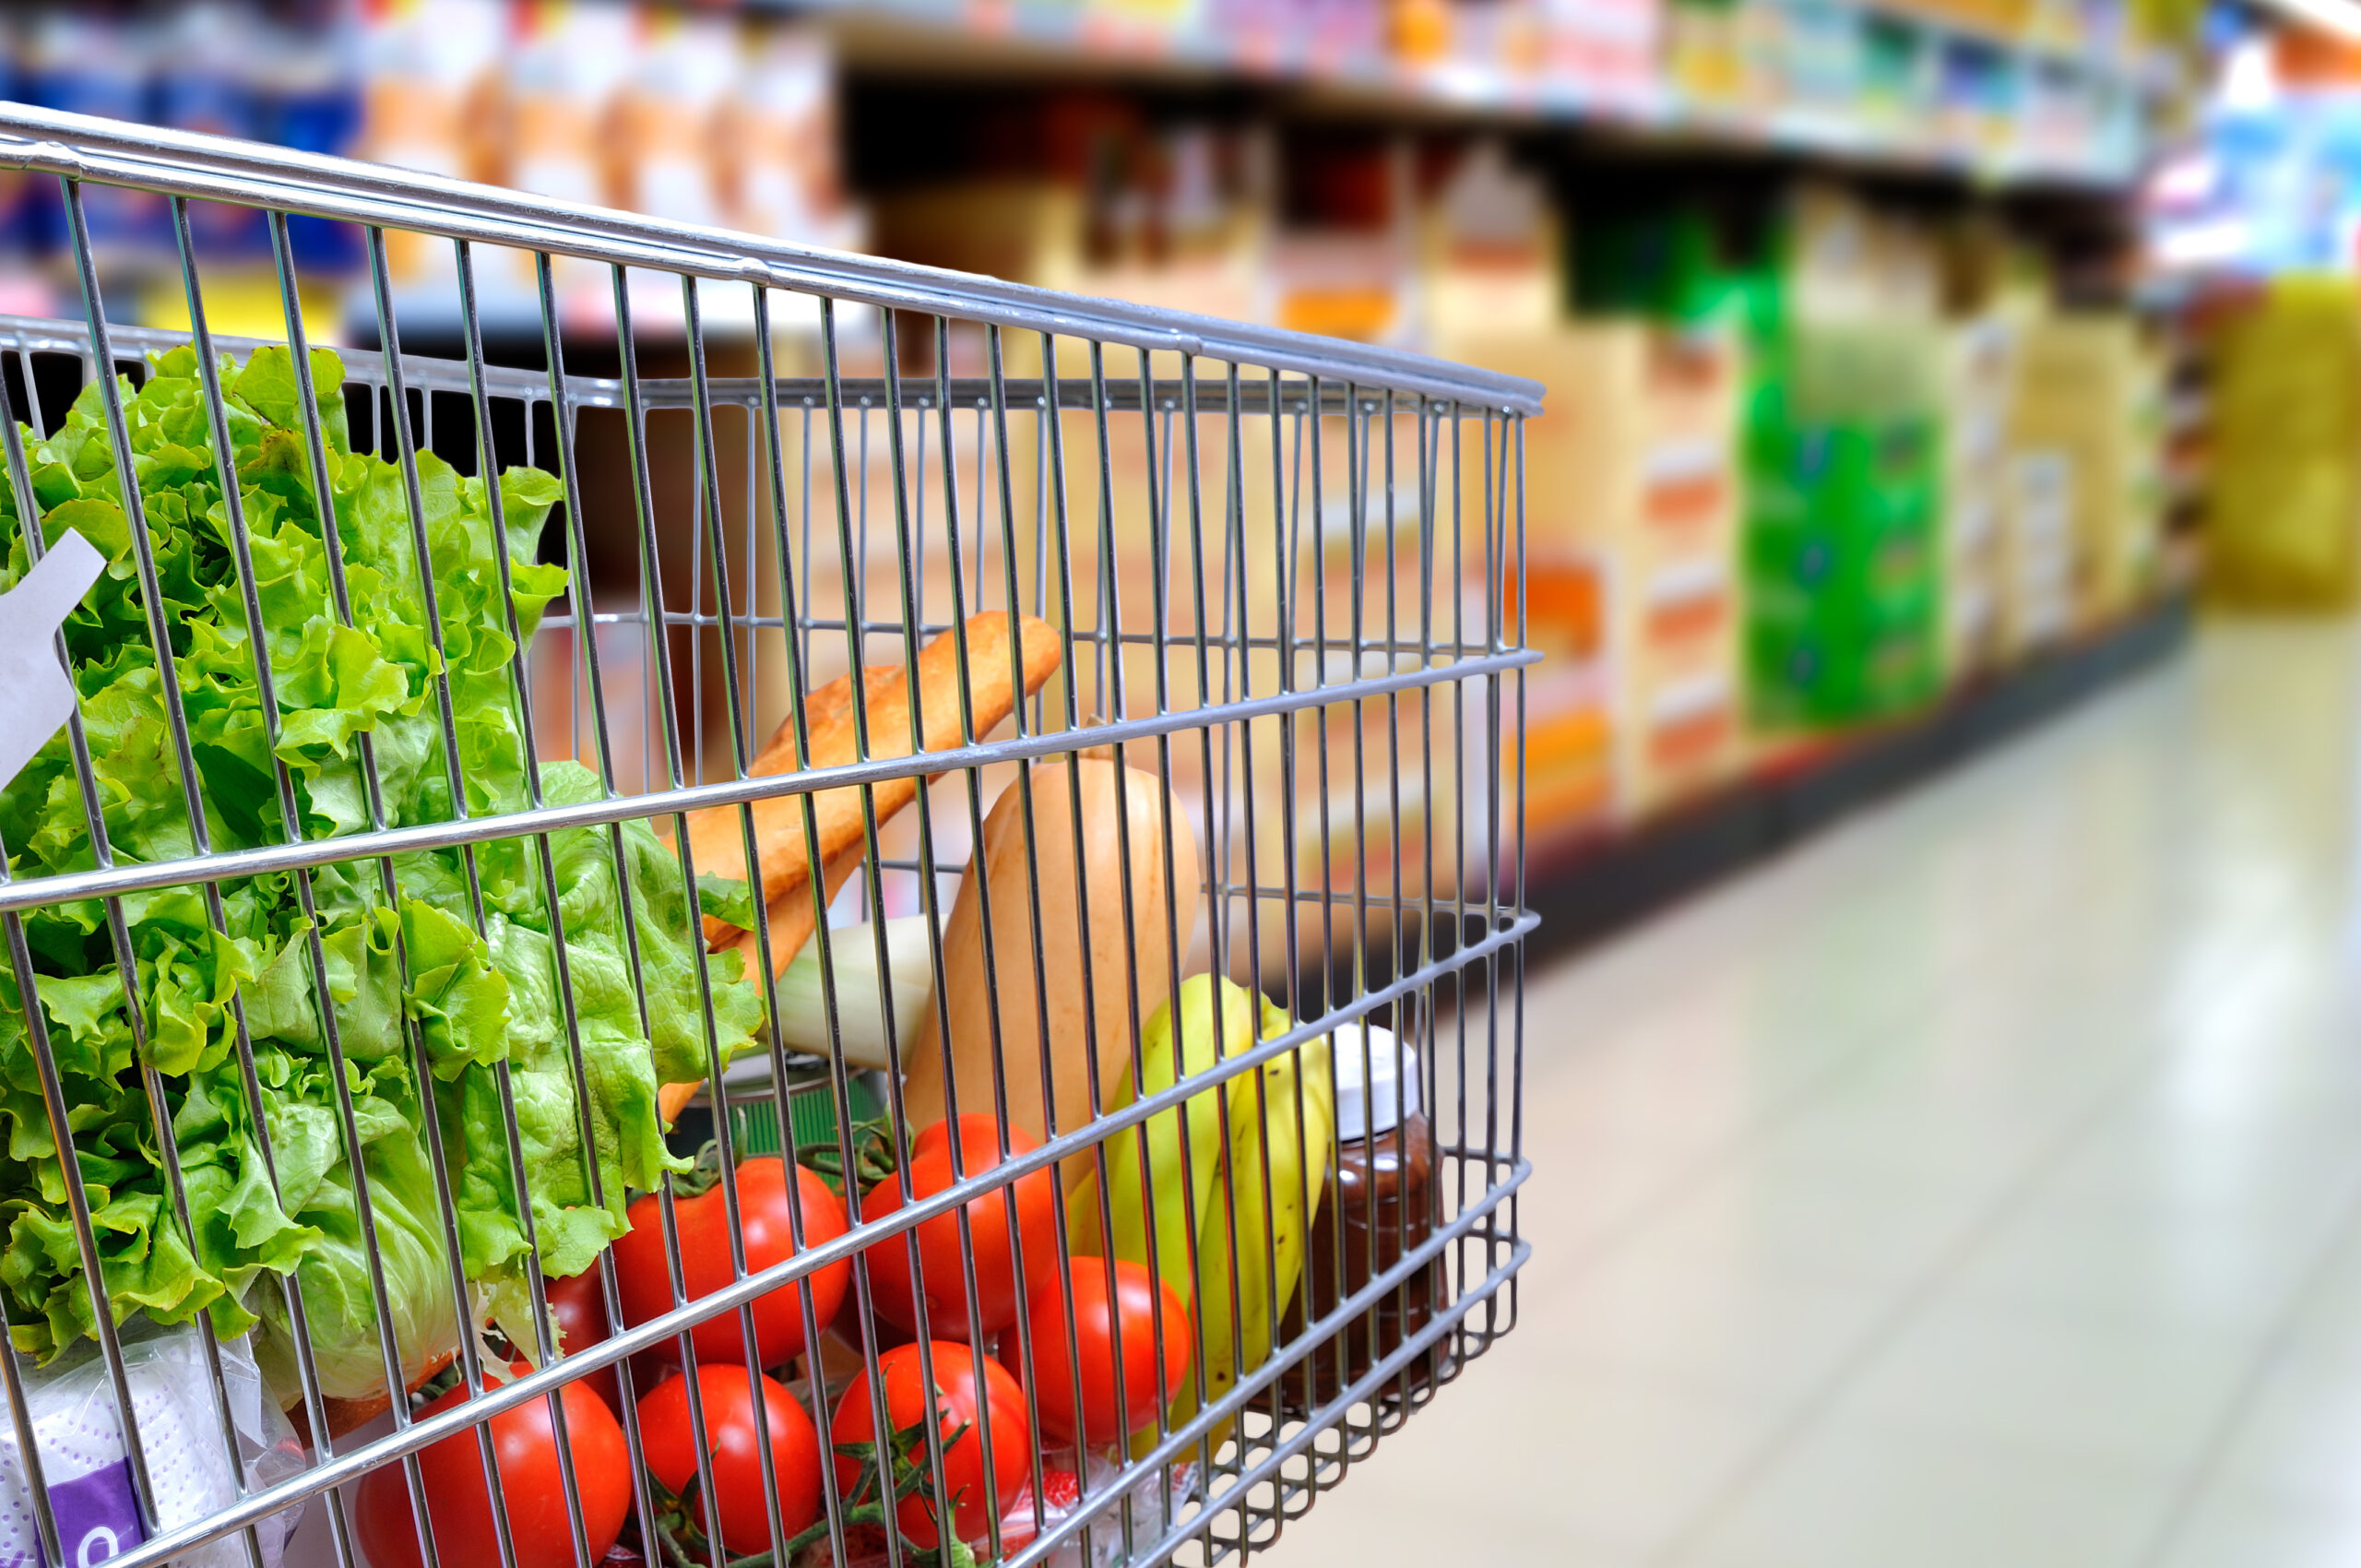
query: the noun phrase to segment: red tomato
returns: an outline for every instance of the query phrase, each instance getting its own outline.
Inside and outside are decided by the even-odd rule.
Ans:
[[[751,1376],[742,1365],[699,1365],[698,1389],[723,1543],[731,1553],[743,1556],[768,1550],[773,1544],[760,1463]],[[783,1538],[789,1539],[817,1519],[824,1498],[817,1431],[809,1417],[784,1384],[762,1376],[762,1394]],[[650,1473],[677,1496],[690,1500],[699,1479],[686,1376],[673,1376],[642,1399],[637,1408],[644,1455]],[[690,1504],[692,1517],[703,1519],[702,1503]]]
[[[1031,1437],[1022,1390],[1003,1368],[960,1344],[938,1340],[926,1348],[931,1359],[939,1435],[947,1441],[964,1426],[967,1430],[943,1449],[943,1479],[958,1537],[970,1542],[987,1537],[993,1499],[1003,1508],[1015,1495],[1029,1473]],[[923,1421],[927,1405],[919,1345],[884,1350],[876,1362],[886,1402],[886,1431],[881,1434],[873,1418],[870,1377],[857,1374],[835,1412],[830,1430],[831,1444],[867,1443],[889,1454],[892,1434]],[[901,1531],[923,1549],[937,1545],[936,1511],[931,1478],[923,1488],[905,1497],[896,1511]],[[860,1465],[840,1453],[836,1461],[840,1489],[858,1481]],[[981,1427],[990,1423],[992,1490],[988,1497]]]
[[[594,1265],[589,1271],[566,1279],[546,1281],[546,1295],[553,1327],[560,1336],[559,1348],[570,1356],[604,1341],[609,1336],[609,1321],[598,1267]],[[622,1405],[621,1384],[617,1371],[611,1364],[587,1375],[580,1381],[601,1399],[611,1411],[620,1412]],[[529,1348],[534,1342],[533,1329],[528,1326],[508,1336],[513,1343]]]
[[[1007,1200],[994,1190],[963,1205],[970,1229],[981,1331],[988,1336],[1014,1323],[1023,1310],[1016,1277],[1017,1248],[1011,1244]],[[916,1228],[929,1334],[963,1341],[968,1336],[967,1300],[961,1262],[958,1211],[938,1215]],[[1041,1279],[1055,1268],[1054,1168],[1044,1168],[1014,1182],[1017,1229],[1027,1281]],[[918,1326],[907,1242],[898,1235],[875,1242],[866,1250],[875,1309],[882,1317],[914,1332]],[[937,1123],[918,1136],[907,1169],[915,1200],[943,1192],[954,1183],[947,1123]],[[959,1117],[964,1174],[971,1176],[1000,1164],[996,1123],[991,1115],[977,1113]],[[863,1221],[881,1218],[902,1207],[899,1177],[888,1177],[863,1195]],[[1011,1130],[1010,1152],[1020,1155],[1039,1146],[1028,1134]]]
[[[628,1209],[632,1229],[612,1244],[625,1324],[635,1327],[670,1310],[672,1305],[658,1197],[649,1194]],[[786,1164],[775,1157],[747,1159],[737,1167],[736,1182],[747,1269],[757,1272],[794,1256]],[[693,1301],[733,1283],[725,1195],[719,1185],[697,1197],[675,1202],[685,1298]],[[791,1284],[756,1298],[752,1306],[756,1338],[755,1365],[774,1367],[805,1349],[800,1290]],[[848,1225],[842,1202],[815,1173],[798,1167],[795,1180],[807,1244],[816,1245],[844,1234]],[[691,1332],[700,1361],[748,1362],[738,1313],[732,1310],[701,1323]],[[849,1279],[849,1261],[825,1266],[809,1277],[815,1319],[825,1326],[836,1313]],[[679,1360],[678,1340],[666,1340],[659,1348],[669,1362]]]
[[[559,1448],[546,1399],[535,1398],[490,1420],[504,1503],[517,1568],[574,1568],[575,1560],[563,1487]],[[419,1460],[439,1568],[501,1568],[497,1534],[476,1437],[466,1430],[421,1450]],[[613,1547],[630,1510],[633,1493],[631,1464],[621,1426],[598,1396],[578,1382],[563,1387],[561,1398],[591,1562],[598,1562]],[[360,1481],[354,1524],[374,1568],[421,1568],[421,1554],[403,1468],[396,1462],[370,1472]],[[433,1415],[467,1400],[463,1385],[431,1402],[421,1414]]]
[[[1097,1258],[1073,1259],[1074,1357],[1070,1357],[1063,1294],[1054,1277],[1045,1279],[1032,1293],[1027,1309],[1033,1353],[1037,1420],[1045,1433],[1061,1441],[1072,1440],[1074,1419],[1074,1360],[1078,1358],[1085,1439],[1088,1444],[1110,1443],[1152,1422],[1159,1406],[1180,1391],[1192,1353],[1190,1312],[1171,1283],[1154,1280],[1144,1265],[1120,1260],[1113,1263],[1114,1292],[1110,1305],[1106,1261]],[[1156,1339],[1160,1292],[1164,1358],[1162,1393],[1158,1389]],[[1121,1372],[1119,1402],[1115,1327],[1120,1326]]]

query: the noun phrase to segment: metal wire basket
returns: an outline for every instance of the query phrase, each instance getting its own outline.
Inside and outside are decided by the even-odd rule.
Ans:
[[[0,166],[59,181],[84,322],[1,322],[9,584],[80,534],[103,567],[55,634],[0,599],[0,628],[64,662],[78,711],[2,790],[0,1091],[6,1520],[47,1562],[588,1565],[1212,1561],[1257,1550],[1515,1319],[1522,1026],[1522,426],[1539,388],[1422,358],[585,209],[417,174],[5,106]],[[259,209],[283,331],[261,341],[212,337],[204,284],[231,269],[192,241],[191,206]],[[182,332],[127,328],[109,316],[130,264],[92,244],[86,190],[153,202]],[[366,259],[338,358],[304,227],[345,225]],[[722,1085],[705,1151],[664,1139],[698,1081]]]

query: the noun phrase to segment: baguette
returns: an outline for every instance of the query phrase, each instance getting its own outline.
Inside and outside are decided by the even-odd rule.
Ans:
[[[1020,617],[1019,647],[1012,651],[1008,614],[990,611],[969,617],[965,626],[975,734],[982,738],[1007,718],[1013,706],[1011,654],[1021,656],[1025,694],[1036,692],[1060,662],[1060,640],[1053,627],[1031,616]],[[801,798],[790,794],[753,802],[761,897],[773,908],[774,930],[778,931],[781,901],[808,910],[809,866]],[[923,751],[951,750],[963,743],[958,680],[958,639],[944,633],[922,647],[914,664]],[[870,757],[880,760],[911,755],[912,681],[905,667],[870,671],[863,682]],[[859,761],[849,674],[812,693],[805,707],[811,767],[841,766]],[[739,810],[733,806],[702,810],[689,817],[689,844],[701,872],[744,881],[745,853]],[[860,787],[845,786],[818,791],[811,797],[822,862],[833,873],[840,856],[859,853],[865,835]],[[756,756],[750,771],[757,775],[794,771],[797,754],[791,715]],[[876,819],[881,825],[915,798],[919,780],[913,777],[886,780],[872,788]],[[715,948],[742,943],[746,933],[709,915],[704,922],[708,944]],[[783,968],[802,944],[780,942],[774,934],[774,962]]]

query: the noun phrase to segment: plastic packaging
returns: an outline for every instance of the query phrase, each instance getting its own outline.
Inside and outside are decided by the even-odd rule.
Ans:
[[[1185,1518],[1195,1490],[1196,1471],[1193,1462],[1177,1465],[1170,1470],[1169,1515],[1157,1499],[1164,1470],[1149,1469],[1137,1476],[1129,1489],[1118,1494],[1110,1490],[1121,1471],[1113,1461],[1100,1453],[1088,1454],[1085,1471],[1072,1450],[1047,1450],[1042,1455],[1044,1501],[1037,1527],[1030,1479],[1004,1509],[1001,1526],[1003,1553],[1012,1555],[1079,1513],[1088,1513],[1091,1523],[1069,1537],[1042,1562],[1050,1568],[1107,1568],[1126,1560],[1125,1516],[1128,1512],[1133,1551],[1144,1551],[1165,1533],[1169,1520]],[[1077,1477],[1087,1474],[1090,1495],[1084,1497]],[[1084,1557],[1084,1541],[1088,1540],[1089,1557]]]
[[[24,1368],[24,1387],[65,1556],[71,1568],[90,1568],[146,1540],[133,1489],[128,1454],[105,1364],[91,1348],[43,1369]],[[168,1529],[196,1522],[231,1504],[241,1493],[231,1456],[225,1453],[201,1343],[195,1326],[160,1329],[136,1322],[124,1326],[123,1351],[133,1408],[160,1526]],[[222,1373],[248,1488],[267,1487],[303,1467],[302,1450],[285,1416],[267,1396],[246,1339],[242,1337],[220,1345]],[[30,1568],[43,1562],[26,1468],[12,1419],[0,1419],[0,1566]],[[300,1503],[259,1522],[255,1528],[265,1568],[277,1568],[303,1510]],[[234,1534],[178,1558],[183,1568],[245,1568],[243,1545]]]

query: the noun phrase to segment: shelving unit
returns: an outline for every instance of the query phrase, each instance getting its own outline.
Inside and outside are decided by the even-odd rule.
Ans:
[[[2179,55],[2142,39],[2124,6],[2103,0],[833,0],[670,7],[599,0],[516,10],[507,52],[475,47],[458,76],[427,56],[505,0],[395,0],[373,11],[320,10],[311,44],[350,69],[352,151],[517,184],[591,177],[594,160],[552,157],[552,118],[645,128],[711,112],[732,93],[792,97],[754,106],[802,138],[798,158],[770,148],[765,178],[801,180],[801,243],[859,242],[889,255],[1050,286],[1358,337],[1477,362],[1533,348],[1550,378],[1586,374],[1558,329],[1584,330],[1550,289],[1572,292],[1576,249],[1668,191],[1740,232],[1786,222],[1772,190],[1800,180],[1873,196],[1907,218],[1987,215],[2010,244],[2047,246],[2060,304],[2125,306],[2141,177],[2185,87]],[[1529,830],[1536,903],[1570,877],[1611,909],[1660,848],[1770,787],[1792,792],[1853,755],[1850,735],[1797,745],[1750,731],[1745,646],[1750,483],[1764,478],[1747,414],[1722,420],[1730,516],[1673,552],[1620,522],[1596,537],[1536,494],[1528,516],[1569,533],[1532,557],[1531,605],[1572,619],[1535,636],[1553,658],[1530,685],[1535,751],[1563,772],[1533,798],[1564,809]],[[1230,165],[1209,239],[1179,268],[1152,242],[1093,239],[1095,172],[1038,167],[1050,155],[1079,163],[1110,122],[1130,151],[1169,160],[1177,130],[1203,130]],[[480,318],[492,360],[539,364],[539,315],[525,257],[483,253]],[[2199,410],[2179,371],[2156,421],[2172,451],[2158,505],[2185,518],[2203,482]],[[405,283],[397,266],[396,313],[414,351],[450,351],[459,340],[450,289],[431,270]],[[351,263],[313,266],[314,330],[374,343],[374,304]],[[1661,662],[1632,629],[1658,620],[1656,600],[1721,604],[1712,659]],[[1483,163],[1476,195],[1514,220],[1502,233],[1453,232],[1437,171]],[[1712,737],[1708,765],[1659,791],[1631,758],[1659,732]],[[568,352],[594,353],[612,283],[595,269],[560,270],[561,314],[586,323]],[[659,358],[679,347],[679,291],[653,274],[632,295],[640,344]],[[1903,723],[1942,727],[1965,693],[2007,689],[2013,647],[1992,662],[1956,659],[1942,703]],[[1052,100],[1085,111],[1033,130],[1035,167],[977,160],[972,150]],[[703,314],[717,352],[751,359],[742,289],[711,289]],[[1691,329],[1679,311],[1627,303],[1594,310],[1661,345]],[[71,314],[69,273],[38,255],[11,283],[52,293],[12,309]],[[686,168],[679,145],[612,184],[621,203]],[[2155,612],[2147,596],[2131,612],[2064,618],[2082,647]],[[101,257],[174,294],[176,268],[132,245]],[[848,306],[838,321],[860,374],[878,353],[873,315]],[[712,191],[658,196],[755,227],[716,178]],[[2000,553],[2010,530],[1979,513],[1972,552]],[[1762,376],[1727,370],[1732,404],[1762,397]],[[597,68],[570,69],[567,50],[624,49]],[[1734,330],[1739,366],[1768,342],[1751,325]],[[268,337],[277,298],[266,290],[247,331]],[[1605,596],[1648,613],[1570,610]],[[431,120],[455,139],[437,149],[414,133]],[[1594,754],[1617,756],[1613,778],[1584,772]],[[774,314],[797,345],[817,335]],[[2145,592],[2187,577],[2182,560]],[[1654,505],[1654,478],[1628,512]]]
[[[1560,126],[1661,144],[1779,154],[2001,185],[2122,187],[2137,173],[2144,150],[2140,121],[2147,101],[2175,79],[2171,60],[2130,49],[2011,35],[1916,6],[1846,5],[1814,6],[1823,31],[1859,56],[1876,52],[1904,64],[1887,76],[1885,101],[1858,106],[1796,100],[1842,94],[1837,83],[1790,80],[1786,60],[1723,58],[1682,19],[1696,7],[1633,7],[1631,67],[1604,82],[1549,68],[1549,39],[1536,40],[1535,57],[1518,65],[1481,58],[1408,61],[1366,39],[1337,48],[1126,14],[1121,7],[1024,0],[839,0],[818,10],[849,69],[950,71],[971,77],[1035,72],[1070,80],[1241,85],[1284,90],[1295,107],[1413,123],[1442,120],[1532,129]],[[2025,134],[2008,107],[2036,99],[2080,109],[2091,124],[2061,132],[2056,112],[2032,113]],[[1981,113],[1942,101],[1945,78],[1977,77],[1988,101]],[[1801,13],[1802,7],[1731,6],[1730,15]]]
[[[2187,593],[2174,593],[2096,634],[2076,640],[2003,675],[1966,685],[1923,716],[1793,754],[1760,766],[1728,787],[1649,825],[1627,832],[1575,835],[1528,846],[1529,902],[1542,915],[1535,952],[1562,952],[1594,943],[1715,882],[1758,864],[1916,783],[1933,778],[2155,668],[2182,652],[2193,629],[2194,604]]]

